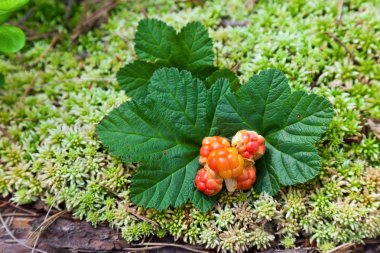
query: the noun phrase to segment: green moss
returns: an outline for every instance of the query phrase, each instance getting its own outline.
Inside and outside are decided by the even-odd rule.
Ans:
[[[341,26],[336,24],[337,2],[295,0],[289,1],[257,1],[254,11],[241,0],[221,0],[207,1],[202,5],[168,0],[122,3],[112,13],[108,22],[82,36],[74,46],[69,43],[69,29],[75,26],[80,16],[81,6],[75,5],[72,19],[66,25],[62,25],[63,4],[52,0],[39,0],[29,4],[38,11],[24,22],[31,30],[45,33],[55,28],[62,32],[63,40],[34,67],[26,66],[41,55],[49,46],[50,40],[31,41],[21,53],[11,56],[0,56],[0,72],[6,75],[6,83],[0,91],[0,196],[10,196],[18,204],[26,204],[41,199],[49,206],[65,209],[95,225],[106,222],[116,229],[120,229],[124,238],[131,242],[154,234],[160,237],[170,235],[192,244],[201,244],[208,248],[239,252],[252,248],[263,249],[269,246],[276,237],[287,250],[295,246],[295,238],[301,234],[315,241],[322,251],[327,251],[339,244],[349,242],[360,242],[365,238],[375,238],[380,235],[379,194],[380,184],[379,141],[368,127],[368,118],[380,119],[380,42],[377,38],[380,31],[379,0],[345,2]],[[294,90],[313,91],[328,98],[335,107],[334,119],[318,148],[322,161],[322,170],[319,177],[303,185],[282,189],[282,193],[275,197],[250,191],[246,193],[223,194],[217,207],[203,215],[191,205],[159,212],[134,207],[129,200],[130,179],[137,169],[135,164],[124,164],[101,146],[95,135],[95,124],[114,107],[129,99],[115,82],[115,72],[126,63],[134,60],[133,39],[137,21],[143,17],[143,10],[151,17],[163,20],[178,28],[193,20],[201,21],[207,26],[214,41],[218,66],[233,68],[243,82],[254,73],[269,67],[281,69],[287,75]],[[224,27],[220,25],[222,19],[249,22],[248,26]],[[139,220],[127,210],[126,206],[153,220],[158,226]],[[345,48],[332,38],[332,33],[350,50],[355,59],[351,59]],[[22,95],[32,83],[32,90],[21,100]],[[15,18],[20,19],[26,14],[21,12]]]

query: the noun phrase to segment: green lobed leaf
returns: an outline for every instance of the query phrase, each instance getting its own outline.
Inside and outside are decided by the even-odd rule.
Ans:
[[[207,110],[207,90],[203,83],[198,79],[193,79],[191,73],[187,71],[180,72],[176,69],[172,68],[171,71],[166,71],[165,69],[156,71],[150,80],[150,84],[148,88],[150,97],[153,97],[156,102],[158,107],[160,107],[161,114],[165,115],[165,120],[171,128],[175,129],[177,138],[184,142],[191,143],[200,143],[207,132],[206,112]]]
[[[135,203],[143,206],[147,208],[154,208],[157,210],[164,210],[171,206],[177,207],[187,202],[192,196],[194,190],[194,179],[199,166],[197,155],[199,151],[197,147],[190,147],[182,147],[181,151],[175,154],[171,153],[166,155],[165,159],[161,159],[144,167],[140,167],[132,179],[131,196],[131,200]]]
[[[267,157],[265,154],[264,157],[255,162],[255,166],[260,169],[257,174],[257,178],[254,187],[257,191],[262,192],[264,191],[271,195],[275,195],[280,189],[280,185],[278,176],[275,172],[275,168],[267,161]]]
[[[214,196],[208,196],[195,189],[191,198],[192,203],[202,212],[206,212],[212,208],[215,204],[220,195],[221,194],[218,194]]]
[[[1,24],[7,20],[12,13],[23,6],[29,2],[29,0],[1,0],[0,3],[0,24]]]
[[[207,88],[209,88],[219,79],[224,78],[228,80],[231,86],[232,91],[235,91],[239,89],[240,87],[240,82],[238,78],[235,73],[228,69],[224,68],[223,69],[217,70],[210,75],[205,81],[205,84]]]
[[[147,87],[150,78],[157,69],[162,66],[157,63],[150,63],[142,61],[136,61],[126,65],[117,73],[117,79],[122,89],[124,89],[129,96],[136,97],[144,97],[147,93]]]
[[[199,209],[206,210],[212,206],[213,200],[200,200],[198,195],[192,193],[195,189],[193,182],[196,172],[199,168],[198,159],[199,149],[203,137],[209,135],[216,127],[212,124],[214,121],[216,104],[225,93],[230,92],[228,80],[219,80],[211,89],[207,90],[203,82],[193,77],[189,71],[180,71],[174,68],[161,68],[154,73],[148,84],[148,97],[144,100],[134,100],[126,103],[110,112],[98,125],[96,129],[97,134],[102,143],[109,148],[113,154],[119,156],[126,162],[143,162],[143,166],[139,168],[132,181],[131,200],[137,204],[146,207],[151,207],[161,210],[172,206],[176,207],[185,203],[192,198],[196,198],[194,203]]]
[[[191,22],[181,29],[180,33],[177,35],[176,40],[173,44],[173,48],[170,63],[180,69],[184,69],[188,70],[196,76],[205,78],[217,69],[213,66],[214,60],[213,44],[211,39],[208,34],[207,29],[199,22]]]
[[[230,92],[231,88],[229,81],[226,79],[218,79],[208,90],[208,97],[207,95],[208,100],[207,105],[208,103],[207,110],[207,119],[206,124],[207,122],[208,136],[221,135],[226,136],[222,133],[218,131],[217,122],[216,111],[217,107],[224,95]]]
[[[9,53],[13,53],[18,51],[22,49],[25,44],[25,35],[23,31],[17,27],[5,25],[0,25],[0,52]]]
[[[303,92],[296,92],[292,93],[285,77],[281,71],[270,69],[259,73],[242,86],[236,94],[230,93],[225,95],[220,102],[217,109],[217,126],[221,132],[229,136],[242,129],[254,130],[265,137],[267,150],[263,158],[257,162],[258,178],[255,189],[259,191],[266,191],[273,195],[277,193],[281,185],[292,185],[305,182],[315,177],[319,172],[321,165],[321,160],[314,145],[320,138],[321,134],[325,132],[333,116],[333,109],[330,103],[324,98],[316,95]]]
[[[190,23],[181,29],[181,31],[177,34],[174,28],[161,21],[154,19],[144,19],[139,22],[136,33],[135,44],[135,51],[141,60],[128,64],[118,72],[117,77],[119,83],[129,96],[136,97],[141,97],[146,95],[146,88],[149,80],[155,70],[162,67],[172,66],[182,70],[189,70],[195,76],[204,79],[218,69],[213,66],[214,55],[212,42],[205,27],[201,23],[197,22]],[[230,80],[232,75],[227,76],[223,76]],[[216,80],[210,80],[208,86]]]
[[[161,158],[166,153],[178,153],[186,144],[178,143],[172,132],[167,130],[169,126],[163,121],[158,108],[152,100],[142,100],[130,101],[111,111],[97,126],[96,131],[100,139],[105,146],[109,147],[112,153],[122,158],[126,162],[137,162],[149,160],[154,161]]]
[[[144,19],[139,22],[135,38],[135,50],[137,54],[141,60],[150,61],[155,61],[158,59],[165,62],[169,63],[169,59],[171,56],[172,44],[175,40],[176,32],[174,28],[161,21],[154,19]]]

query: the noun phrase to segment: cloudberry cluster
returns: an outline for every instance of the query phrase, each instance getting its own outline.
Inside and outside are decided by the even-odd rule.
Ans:
[[[202,142],[199,161],[203,168],[198,171],[195,178],[195,182],[197,189],[207,195],[211,196],[220,192],[223,187],[223,180],[228,191],[232,192],[236,190],[247,190],[251,188],[256,181],[256,168],[254,165],[254,161],[262,157],[265,152],[265,139],[254,131],[240,130],[233,136],[231,144],[227,138],[217,136],[209,137],[205,137]]]

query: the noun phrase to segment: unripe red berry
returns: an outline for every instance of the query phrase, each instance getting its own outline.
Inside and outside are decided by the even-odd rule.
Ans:
[[[249,190],[253,185],[256,181],[256,170],[255,166],[251,163],[247,164],[246,164],[242,173],[239,177],[236,178],[237,184],[237,185],[236,189],[241,190]]]
[[[221,190],[223,186],[223,179],[213,171],[206,167],[204,167],[198,171],[196,176],[195,179],[195,183],[198,190],[209,196],[214,195],[221,191]]]

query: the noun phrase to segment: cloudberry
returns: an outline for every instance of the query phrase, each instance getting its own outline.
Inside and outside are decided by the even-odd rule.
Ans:
[[[239,130],[232,139],[231,143],[233,147],[236,147],[239,153],[240,154],[246,159],[256,160],[260,158],[264,155],[266,149],[265,144],[265,140],[263,136],[259,135],[254,131],[243,130]]]
[[[230,147],[230,143],[228,139],[218,136],[214,136],[212,137],[205,137],[202,141],[202,146],[200,150],[200,156],[199,160],[200,164],[205,165],[207,161],[207,159],[209,155],[212,151],[217,149],[226,147]]]
[[[236,189],[241,190],[249,190],[253,185],[256,181],[256,170],[255,166],[251,163],[247,164],[247,162],[242,173],[239,177],[236,178],[237,184],[237,185]]]
[[[235,178],[239,176],[243,171],[244,165],[244,161],[242,157],[238,152],[236,148],[223,148],[212,151],[207,159],[207,163],[208,167],[225,179],[227,190],[231,192],[235,190],[237,185]]]

